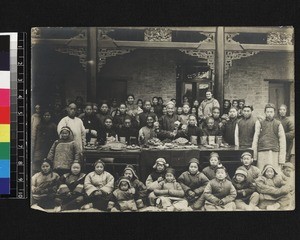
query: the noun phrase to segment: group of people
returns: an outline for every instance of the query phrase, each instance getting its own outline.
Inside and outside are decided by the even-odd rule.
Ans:
[[[265,166],[271,166],[274,171],[274,176],[281,172],[283,165],[291,160],[291,151],[295,135],[294,124],[291,118],[287,117],[287,106],[283,105],[278,109],[278,117],[274,118],[276,110],[274,104],[268,103],[265,107],[265,117],[255,119],[252,115],[253,107],[240,100],[238,105],[233,101],[232,106],[228,100],[224,100],[224,106],[222,116],[218,100],[212,97],[212,91],[207,91],[205,100],[200,103],[196,100],[191,104],[188,98],[184,97],[182,105],[177,104],[175,99],[172,99],[164,105],[162,99],[154,96],[151,101],[139,99],[136,104],[133,94],[128,95],[126,103],[117,104],[114,99],[111,104],[104,102],[99,105],[92,103],[85,103],[79,98],[69,104],[63,112],[57,106],[54,112],[44,109],[37,105],[31,121],[32,139],[32,166],[33,173],[39,172],[40,176],[44,176],[39,167],[44,164],[44,160],[48,161],[50,167],[54,172],[50,171],[52,177],[58,179],[67,174],[74,176],[70,172],[74,164],[78,169],[82,161],[82,154],[85,147],[91,145],[102,145],[116,141],[128,144],[137,144],[142,147],[148,144],[148,139],[157,138],[166,142],[182,137],[195,144],[210,145],[213,138],[213,143],[233,145],[243,148],[252,148],[254,153],[252,157],[260,171],[265,170]]]
[[[71,162],[69,172],[59,176],[53,169],[53,162],[47,159],[43,161],[40,172],[36,173],[32,178],[32,204],[42,208],[54,208],[55,212],[70,210],[87,210],[91,208],[112,212],[140,211],[154,208],[165,211],[232,211],[237,209],[242,210],[288,210],[294,208],[295,191],[294,178],[294,165],[289,162],[284,164],[280,172],[270,164],[266,164],[262,171],[252,164],[253,158],[251,152],[244,152],[241,156],[242,165],[236,169],[234,176],[230,178],[225,167],[221,162],[219,154],[213,151],[210,155],[209,166],[200,171],[199,160],[195,158],[190,159],[187,169],[176,178],[175,169],[171,168],[164,158],[157,158],[152,170],[145,182],[140,181],[133,166],[128,164],[124,169],[122,175],[116,182],[113,175],[105,170],[105,163],[100,159],[94,163],[94,171],[86,174],[81,171],[81,164],[77,161]]]

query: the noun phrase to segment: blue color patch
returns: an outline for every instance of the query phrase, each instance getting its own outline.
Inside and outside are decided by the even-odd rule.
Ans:
[[[0,163],[0,178],[10,178],[10,160],[2,160],[1,158]]]
[[[0,194],[10,194],[10,178],[0,178]]]

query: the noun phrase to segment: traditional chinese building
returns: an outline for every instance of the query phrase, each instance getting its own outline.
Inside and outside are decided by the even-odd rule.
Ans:
[[[63,104],[81,95],[85,101],[99,102],[104,99],[115,97],[120,101],[124,101],[128,93],[133,93],[137,99],[150,99],[154,96],[161,96],[166,101],[176,97],[178,103],[182,101],[182,97],[186,95],[191,99],[204,100],[206,89],[212,89],[215,97],[222,103],[224,99],[245,99],[247,104],[253,104],[256,114],[261,115],[267,102],[272,102],[277,106],[284,103],[289,107],[290,113],[294,115],[294,60],[293,29],[289,27],[167,27],[160,28],[150,27],[123,27],[101,28],[92,27],[90,28],[32,28],[32,80],[33,99],[35,103],[48,104],[52,105],[56,102]]]

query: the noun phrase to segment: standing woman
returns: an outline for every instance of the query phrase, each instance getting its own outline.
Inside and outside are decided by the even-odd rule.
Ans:
[[[33,158],[33,165],[32,170],[35,174],[39,170],[39,166],[40,166],[43,159],[46,158],[49,151],[53,143],[58,137],[56,129],[57,128],[56,124],[52,121],[52,115],[49,111],[45,111],[42,115],[41,121],[40,122],[37,126],[36,131],[36,136],[35,141],[33,145],[34,146],[32,154]]]

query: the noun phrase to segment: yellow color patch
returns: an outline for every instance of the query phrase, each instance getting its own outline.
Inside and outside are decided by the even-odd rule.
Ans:
[[[10,125],[8,124],[0,124],[0,142],[10,142]]]

